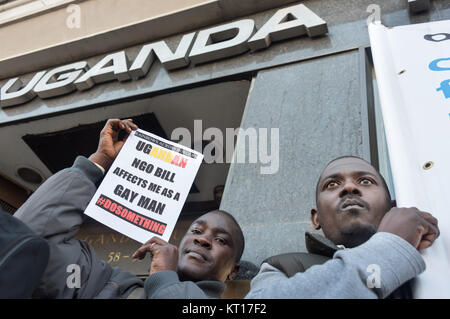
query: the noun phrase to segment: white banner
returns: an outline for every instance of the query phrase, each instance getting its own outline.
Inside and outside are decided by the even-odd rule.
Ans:
[[[427,268],[425,272],[416,279],[414,286],[414,298],[450,298],[450,79],[450,20],[388,28],[378,22],[370,23],[369,33],[379,92],[397,202],[397,207],[415,207],[431,213],[438,219],[441,235],[430,248],[423,251],[423,255]]]
[[[109,227],[143,244],[154,236],[158,236],[168,242],[184,204],[203,158],[202,154],[178,144],[174,143],[142,130],[136,130],[131,133],[85,211],[85,214],[95,219]]]

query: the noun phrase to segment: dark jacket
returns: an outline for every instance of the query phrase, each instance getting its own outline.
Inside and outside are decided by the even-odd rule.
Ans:
[[[0,209],[0,299],[9,298],[30,298],[46,268],[49,256],[49,248],[46,241],[33,233],[24,223],[5,212]]]

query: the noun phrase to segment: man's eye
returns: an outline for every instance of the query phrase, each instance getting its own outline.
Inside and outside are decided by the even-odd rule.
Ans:
[[[365,185],[372,185],[373,183],[373,181],[367,178],[364,178],[360,180],[360,184]]]
[[[226,245],[227,243],[228,242],[224,239],[219,237],[218,236],[215,240],[218,242],[222,245]]]
[[[192,229],[191,233],[192,232],[194,234],[199,234],[202,232],[200,230],[196,229]]]
[[[327,183],[326,182],[325,189],[327,189],[332,188],[337,186],[339,184],[335,181],[331,181]]]

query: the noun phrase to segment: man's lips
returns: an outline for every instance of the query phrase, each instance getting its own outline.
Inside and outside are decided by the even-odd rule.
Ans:
[[[205,253],[197,249],[186,249],[185,252],[185,254],[200,260],[207,261],[208,259]]]
[[[346,198],[348,199],[344,199],[339,206],[340,210],[345,210],[356,209],[367,208],[367,205],[362,201],[358,199],[354,198]]]

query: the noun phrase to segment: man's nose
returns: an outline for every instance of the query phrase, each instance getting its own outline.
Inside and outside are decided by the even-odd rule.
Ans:
[[[194,239],[194,244],[199,245],[205,248],[211,248],[211,243],[206,236],[202,236]]]
[[[361,196],[361,192],[359,189],[358,185],[357,185],[352,182],[346,182],[344,186],[339,195],[341,198],[348,195],[352,195]]]

